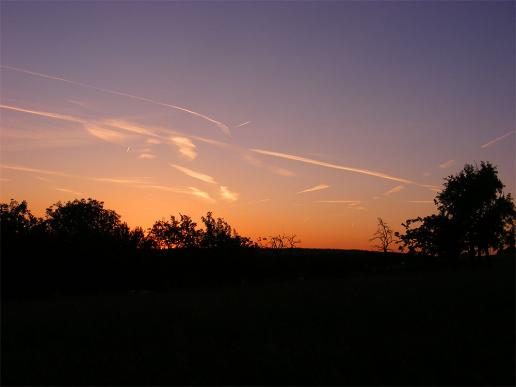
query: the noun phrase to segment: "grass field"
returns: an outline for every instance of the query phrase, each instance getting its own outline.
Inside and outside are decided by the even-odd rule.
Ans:
[[[219,287],[187,288],[158,292],[145,291],[66,296],[48,296],[4,301],[2,311],[2,385],[254,385],[515,385],[515,337],[514,256],[495,260],[493,267],[446,269],[427,271],[356,274],[350,277],[256,281]]]

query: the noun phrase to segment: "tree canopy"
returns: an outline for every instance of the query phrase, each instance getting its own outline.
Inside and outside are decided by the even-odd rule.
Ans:
[[[443,189],[433,200],[437,207],[438,213],[427,217],[407,220],[403,225],[406,231],[403,235],[397,234],[404,246],[410,251],[439,256],[457,256],[464,252],[470,255],[489,255],[489,249],[498,250],[503,249],[506,242],[516,215],[515,207],[511,195],[503,193],[504,185],[499,178],[497,168],[488,162],[481,162],[480,166],[468,164],[456,175],[451,175],[446,178]],[[419,223],[418,227],[412,226]]]

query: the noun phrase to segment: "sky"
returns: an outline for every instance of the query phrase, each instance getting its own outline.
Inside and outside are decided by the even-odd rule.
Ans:
[[[496,165],[506,193],[515,193],[515,2],[511,1],[257,2],[1,1],[0,6],[0,201],[27,200],[33,213],[40,216],[54,202],[91,197],[105,202],[105,207],[116,210],[130,226],[150,227],[157,219],[185,213],[197,220],[208,211],[226,219],[240,234],[256,239],[282,233],[297,234],[302,247],[373,249],[370,239],[380,216],[396,231],[406,219],[435,213],[434,198],[447,176],[458,173],[466,163],[489,161]]]

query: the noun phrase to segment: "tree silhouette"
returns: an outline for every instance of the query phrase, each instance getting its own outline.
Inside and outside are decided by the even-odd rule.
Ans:
[[[149,234],[156,240],[157,244],[160,248],[188,248],[199,247],[200,240],[202,233],[196,229],[197,224],[187,215],[180,214],[180,220],[177,220],[174,215],[170,217],[170,221],[163,220],[155,222]]]
[[[421,218],[407,220],[403,225],[406,231],[404,235],[398,235],[405,245],[411,251],[417,251],[431,255],[441,255],[456,256],[465,252],[472,256],[489,255],[489,249],[498,250],[502,249],[507,238],[508,229],[512,226],[516,213],[511,195],[502,193],[504,186],[498,176],[498,172],[495,166],[488,162],[481,162],[480,167],[466,164],[463,170],[456,175],[449,176],[445,179],[444,188],[434,200],[438,210],[438,214]],[[415,223],[422,223],[418,228],[410,228]]]
[[[197,229],[197,224],[187,215],[180,214],[180,221],[173,216],[171,216],[169,221],[163,220],[157,221],[151,229],[149,235],[155,242],[159,248],[209,248],[213,249],[220,248],[255,247],[255,245],[250,239],[239,235],[223,218],[214,218],[212,212],[208,212],[207,215],[201,218],[206,229]]]
[[[269,237],[269,241],[270,247],[274,249],[291,248],[295,248],[297,244],[301,244],[301,241],[297,239],[296,240],[297,236],[296,234],[279,234]]]
[[[46,210],[46,221],[51,235],[58,240],[63,245],[76,246],[74,247],[83,246],[89,248],[93,248],[110,245],[111,246],[126,242],[130,231],[127,224],[121,222],[120,217],[115,211],[104,208],[104,203],[91,198],[86,199],[76,199],[65,203],[57,202]]]
[[[4,203],[0,204],[0,228],[2,235],[2,239],[17,236],[22,236],[27,234],[39,223],[38,219],[34,216],[28,208],[28,204],[25,200],[21,202],[11,199],[9,204]]]
[[[33,215],[29,209],[26,201],[19,202],[13,199],[11,199],[9,204],[5,203],[0,203],[0,234],[2,249],[3,251],[8,248],[19,248],[21,244],[29,244],[33,242],[34,237],[43,235],[46,231],[45,224],[43,220]]]
[[[377,218],[378,223],[377,230],[369,241],[378,241],[378,244],[374,246],[386,253],[389,251],[390,246],[394,241],[394,235],[392,230],[389,226],[381,217]]]

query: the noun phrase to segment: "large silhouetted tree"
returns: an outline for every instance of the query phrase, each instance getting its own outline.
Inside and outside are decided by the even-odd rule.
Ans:
[[[462,253],[467,253],[472,256],[477,255],[489,255],[489,249],[498,250],[502,249],[507,238],[507,233],[516,215],[515,207],[511,195],[502,193],[504,186],[498,176],[498,172],[495,166],[488,162],[481,162],[479,166],[466,164],[463,170],[456,175],[449,176],[445,179],[444,188],[436,197],[434,201],[438,210],[438,214],[422,218],[412,219],[403,224],[406,230],[405,235],[399,235],[404,244],[410,250],[432,255],[445,255],[456,256]],[[420,223],[420,227],[410,228],[414,223]]]
[[[126,241],[130,231],[127,225],[121,222],[120,217],[115,211],[103,208],[105,203],[89,198],[87,199],[76,199],[65,203],[57,202],[46,210],[46,219],[51,235],[60,241],[64,244],[83,245],[94,247],[106,244],[120,243]]]

